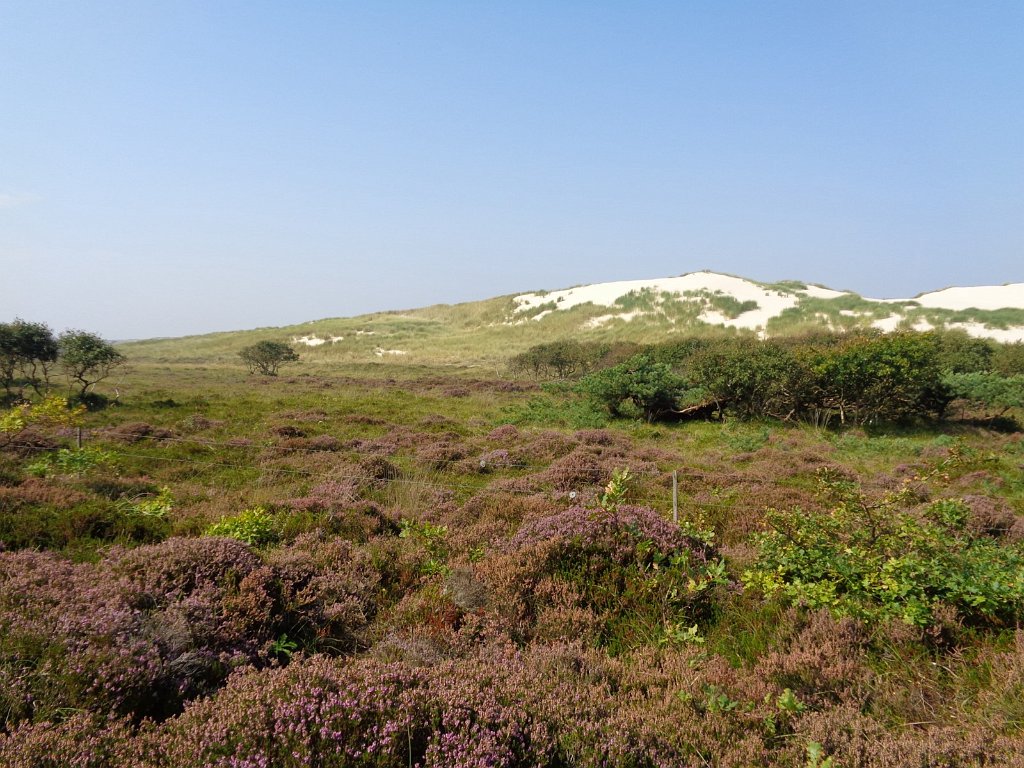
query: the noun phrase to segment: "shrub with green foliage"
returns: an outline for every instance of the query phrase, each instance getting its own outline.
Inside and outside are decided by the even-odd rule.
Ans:
[[[943,382],[953,397],[960,398],[982,407],[996,409],[991,419],[998,419],[1014,408],[1024,408],[1024,374],[1006,376],[990,372],[970,372],[968,373],[948,373],[943,378]]]
[[[809,408],[818,423],[826,423],[837,416],[841,423],[861,424],[909,421],[930,415],[941,416],[951,398],[942,383],[937,344],[932,335],[908,332],[886,335],[857,335],[842,340],[837,346],[822,350],[809,349],[805,354],[814,380]]]
[[[205,534],[212,537],[223,537],[236,539],[252,546],[264,546],[278,541],[280,537],[277,522],[272,514],[265,508],[261,506],[255,506],[232,517],[224,518],[208,527]]]
[[[40,458],[26,466],[26,471],[33,476],[40,477],[51,475],[81,476],[100,466],[111,463],[114,455],[108,451],[87,447],[75,450],[69,449],[61,449],[54,453],[45,454]]]
[[[686,366],[689,375],[694,384],[699,387],[707,399],[713,400],[733,414],[743,418],[776,418],[785,420],[797,415],[806,397],[809,377],[806,369],[788,349],[778,344],[745,339],[724,341],[706,346],[691,357]]]
[[[247,366],[250,374],[257,373],[269,376],[276,376],[281,366],[288,363],[298,361],[299,356],[290,346],[284,343],[265,340],[239,350],[239,356]]]
[[[932,625],[939,606],[950,606],[966,621],[977,625],[1010,626],[1024,618],[1024,551],[1019,545],[1004,543],[968,531],[969,508],[961,501],[948,499],[935,502],[922,511],[905,508],[909,491],[904,489],[874,502],[854,483],[826,473],[822,475],[823,490],[834,503],[827,511],[800,510],[770,510],[766,517],[770,530],[754,537],[760,553],[756,565],[744,574],[745,584],[768,595],[779,595],[790,603],[831,610],[834,614],[876,620],[897,617],[914,626]]]
[[[579,383],[578,391],[589,396],[602,405],[613,415],[640,418],[651,421],[670,415],[677,407],[688,388],[685,379],[673,372],[668,364],[654,361],[649,355],[638,355],[619,365],[597,372],[586,377]]]

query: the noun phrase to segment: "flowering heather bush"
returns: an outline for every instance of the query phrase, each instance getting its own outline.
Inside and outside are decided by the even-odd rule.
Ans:
[[[285,437],[277,441],[275,447],[280,452],[333,452],[341,450],[343,444],[336,438],[329,435],[320,435],[313,437],[299,436]]]
[[[290,438],[301,438],[306,437],[306,432],[302,429],[294,425],[288,424],[283,424],[271,427],[269,431],[273,434],[279,437]]]
[[[680,551],[690,551],[701,561],[706,561],[707,553],[702,545],[698,546],[684,535],[678,526],[672,525],[651,508],[623,505],[614,512],[576,507],[526,523],[510,541],[507,548],[511,551],[525,550],[539,543],[554,540],[562,542],[559,550],[564,552],[581,551],[599,553],[619,565],[632,562],[637,556],[637,544],[641,541],[649,542],[650,548],[665,555]]]
[[[383,457],[369,457],[359,461],[358,468],[360,473],[377,482],[385,482],[399,478],[401,476],[401,472],[397,466]]]
[[[611,478],[611,471],[603,465],[601,461],[591,453],[581,450],[576,450],[571,453],[554,461],[546,471],[539,476],[541,480],[552,484],[556,490],[564,491],[577,490],[592,485],[604,485]]]
[[[429,468],[440,470],[446,470],[466,456],[465,449],[459,445],[447,442],[435,442],[420,449],[417,453],[418,460]]]
[[[47,722],[36,724],[23,722],[9,734],[0,735],[0,764],[8,768],[114,768],[143,767],[143,744],[128,723],[91,714],[76,713],[57,725]]]
[[[597,446],[622,446],[628,444],[628,440],[622,435],[609,429],[582,429],[575,432],[574,437],[578,442],[584,445]]]
[[[359,497],[359,487],[357,481],[353,478],[344,478],[336,480],[329,480],[313,487],[305,496],[292,499],[286,503],[293,509],[300,511],[327,512],[336,511],[352,503]]]
[[[78,716],[58,725],[25,726],[0,739],[0,763],[17,767],[129,765],[141,768],[319,767],[324,768],[415,766],[434,768],[577,766],[589,768],[675,768],[685,766],[807,768],[807,746],[815,742],[838,765],[860,768],[895,768],[903,766],[1022,766],[1020,742],[986,727],[888,730],[853,704],[807,710],[796,697],[764,682],[756,675],[690,648],[646,650],[616,658],[574,645],[532,646],[522,649],[495,639],[464,655],[416,667],[366,658],[345,662],[319,656],[298,660],[286,668],[237,672],[221,692],[190,705],[182,715],[133,734],[124,722]]]
[[[268,558],[281,592],[282,615],[279,622],[289,636],[321,651],[339,652],[352,650],[365,643],[363,632],[374,615],[380,580],[367,555],[356,549],[350,542],[315,531],[298,537],[291,544],[272,553]]]
[[[968,508],[967,525],[967,530],[975,535],[987,535],[997,537],[1005,536],[1013,529],[1018,520],[1007,500],[972,494],[963,497],[962,502]]]
[[[493,442],[499,442],[503,444],[517,443],[521,435],[520,430],[515,425],[509,424],[505,424],[491,430],[486,436],[486,439]]]
[[[510,449],[511,453],[517,464],[535,465],[542,462],[554,460],[571,452],[577,445],[575,441],[559,432],[551,430],[544,430],[531,434],[529,439],[517,441]]]
[[[245,544],[235,539],[203,537],[199,538],[172,538],[157,546],[144,547],[113,554],[109,561],[111,572],[122,580],[127,594],[141,605],[159,600],[188,594],[207,585],[225,586],[244,577],[262,565],[260,558]]]
[[[835,619],[826,611],[818,611],[797,622],[798,632],[783,648],[770,651],[758,661],[757,671],[759,676],[774,683],[780,688],[793,690],[802,701],[822,704],[830,702],[848,702],[863,703],[865,690],[871,675],[870,668],[863,663],[867,647],[867,633],[862,625],[849,618]]]
[[[495,593],[494,602],[524,637],[553,624],[554,615],[561,614],[583,627],[593,621],[580,611],[593,611],[602,642],[616,650],[648,642],[683,641],[687,628],[706,617],[714,601],[717,587],[725,584],[724,563],[714,559],[714,551],[706,542],[693,539],[649,508],[622,505],[613,510],[593,510],[577,507],[527,523],[506,545],[504,557],[494,557],[480,564],[482,577]]]
[[[44,478],[27,478],[20,484],[8,487],[0,485],[0,511],[14,511],[25,505],[49,505],[57,507],[71,507],[89,500],[89,495],[63,483],[49,481]]]
[[[6,639],[0,650],[0,710],[8,720],[43,719],[69,707],[118,712],[125,715],[162,717],[177,710],[184,701],[216,689],[234,666],[271,662],[273,641],[285,635],[311,647],[337,652],[353,649],[374,611],[377,579],[365,556],[358,555],[349,543],[310,533],[277,552],[267,566],[244,544],[227,538],[171,539],[163,544],[117,553],[95,565],[74,565],[50,553],[0,553],[0,634]]]

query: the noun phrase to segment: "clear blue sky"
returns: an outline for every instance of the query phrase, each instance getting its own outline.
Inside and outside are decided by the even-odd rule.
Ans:
[[[247,328],[610,280],[664,276],[707,268],[763,280],[802,279],[877,297],[904,296],[953,284],[989,284],[1024,280],[1024,2],[718,2],[432,2],[0,1],[0,320],[21,317],[128,338]]]

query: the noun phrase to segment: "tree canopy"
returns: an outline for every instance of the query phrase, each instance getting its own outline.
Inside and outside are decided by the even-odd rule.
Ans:
[[[298,361],[299,355],[286,343],[264,340],[240,350],[239,355],[248,368],[250,374],[258,373],[268,376],[276,376],[281,366],[288,363]]]
[[[125,364],[126,359],[113,345],[96,334],[80,330],[66,330],[58,338],[60,364],[70,380],[79,388],[78,399],[85,399],[89,389],[109,376],[112,372]]]

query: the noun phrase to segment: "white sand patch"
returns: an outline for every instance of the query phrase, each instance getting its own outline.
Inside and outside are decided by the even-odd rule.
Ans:
[[[376,332],[374,331],[356,330],[355,332],[356,336],[365,336],[376,335]]]
[[[891,332],[896,330],[904,318],[900,315],[892,315],[888,317],[876,320],[872,323],[872,327],[882,330],[884,332]]]
[[[923,332],[932,330],[936,327],[925,318],[920,318],[911,325],[911,328],[916,331]]]
[[[292,337],[292,343],[301,344],[311,347],[316,347],[328,343],[334,344],[344,340],[344,336],[330,336],[326,338],[320,338],[315,335],[309,335],[301,337]]]
[[[544,293],[526,293],[514,297],[514,315],[506,320],[506,325],[524,324],[528,319],[539,320],[558,310],[569,309],[588,303],[601,307],[616,307],[617,300],[632,293],[647,293],[642,303],[654,306],[653,315],[661,311],[659,305],[668,297],[679,301],[704,302],[705,311],[698,318],[705,323],[763,332],[769,321],[808,298],[829,300],[854,294],[813,285],[798,289],[781,288],[776,290],[742,278],[705,271],[667,278],[621,281],[582,286]],[[1024,282],[1000,286],[955,288],[923,294],[915,299],[866,299],[879,303],[893,304],[912,302],[919,306],[955,310],[969,309],[994,310],[1008,307],[1024,308]],[[707,302],[708,294],[731,297],[739,302],[754,301],[758,307],[731,319]],[[1018,330],[1001,331],[970,323],[958,324],[974,336],[1018,339]],[[627,321],[653,313],[649,309],[619,314],[611,313],[590,319],[583,328],[599,328],[617,317]],[[895,331],[905,319],[898,309],[893,315],[872,321],[872,326],[886,332]],[[871,313],[852,310],[840,310],[841,315],[847,317],[870,317]],[[931,330],[934,326],[923,319],[914,324],[915,330]],[[532,318],[515,318],[515,314],[532,311],[538,311]]]
[[[600,327],[616,319],[622,320],[628,322],[633,320],[638,317],[647,316],[654,314],[640,311],[632,311],[620,314],[612,314],[602,315],[591,319],[584,323],[583,328],[592,329]]]
[[[686,301],[685,292],[698,292],[719,293],[730,296],[741,302],[754,301],[759,307],[731,320],[714,311],[701,316],[702,320],[732,327],[754,329],[763,327],[769,319],[798,304],[799,296],[768,289],[745,279],[709,272],[698,272],[676,277],[646,280],[621,281],[583,286],[543,294],[535,293],[515,296],[516,311],[523,312],[554,301],[559,310],[568,309],[588,303],[609,307],[614,306],[617,299],[632,292],[650,291],[658,295],[668,293]]]
[[[555,302],[559,309],[568,309],[587,303],[592,303],[599,306],[613,306],[618,298],[630,293],[649,290],[655,293],[681,294],[686,291],[697,291],[720,292],[736,297],[739,301],[754,300],[760,302],[768,293],[758,285],[743,279],[710,272],[699,272],[676,277],[645,280],[620,281],[582,286],[542,294],[534,293],[522,294],[515,297],[516,311],[525,311],[550,302]]]
[[[1013,327],[1006,329],[988,328],[980,323],[950,323],[947,328],[964,330],[969,335],[976,338],[986,338],[995,340],[1004,343],[1024,342],[1024,327]]]
[[[1013,283],[1000,286],[955,287],[924,294],[913,300],[925,307],[959,310],[975,308],[982,310],[995,310],[1005,308],[1024,308],[1024,283]]]
[[[815,285],[808,285],[806,289],[798,291],[809,297],[825,299],[832,299],[849,294],[849,292],[838,291]]]
[[[708,310],[700,314],[698,318],[701,322],[714,325],[726,325],[730,320],[723,314],[714,310]]]
[[[408,351],[401,350],[395,349],[388,350],[378,347],[373,350],[374,354],[378,357],[384,357],[385,355],[394,356],[400,356],[407,355]]]

